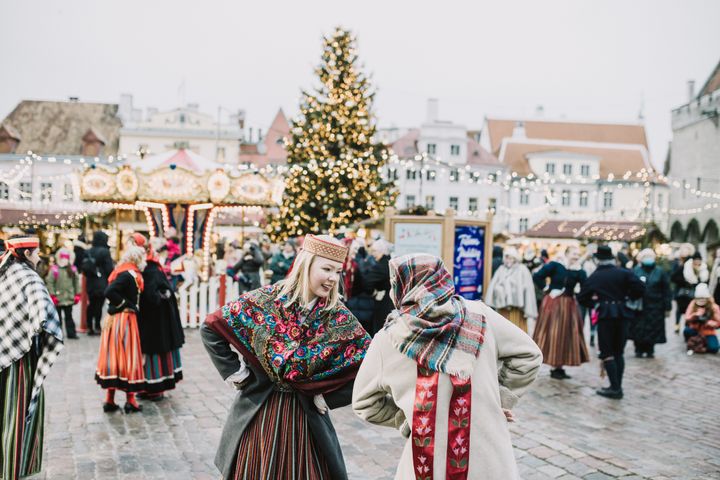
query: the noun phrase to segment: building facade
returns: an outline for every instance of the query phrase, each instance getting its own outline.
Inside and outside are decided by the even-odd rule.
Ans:
[[[667,231],[672,240],[714,247],[720,245],[720,235],[718,229],[718,216],[720,212],[720,62],[699,92],[695,94],[693,81],[688,84],[688,103],[678,107],[672,111],[672,121],[673,137],[666,167],[667,173],[673,183],[670,211],[670,225]]]

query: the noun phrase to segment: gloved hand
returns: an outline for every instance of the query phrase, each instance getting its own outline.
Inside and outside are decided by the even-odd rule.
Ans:
[[[315,395],[313,398],[313,402],[319,413],[323,415],[327,413],[328,411],[328,407],[324,399],[323,395]]]
[[[55,295],[51,295],[51,297],[53,304],[57,307],[59,305],[59,301],[57,297]]]
[[[76,294],[74,297],[74,304],[78,304],[79,303],[81,299],[81,295],[80,294]]]

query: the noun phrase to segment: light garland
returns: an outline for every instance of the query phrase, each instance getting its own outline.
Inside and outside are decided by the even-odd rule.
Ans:
[[[197,204],[191,205],[188,209],[188,214],[186,232],[186,254],[192,254],[194,250],[193,246],[194,234],[194,220],[195,212],[199,210],[212,209],[214,205],[211,203],[206,203],[202,204]]]

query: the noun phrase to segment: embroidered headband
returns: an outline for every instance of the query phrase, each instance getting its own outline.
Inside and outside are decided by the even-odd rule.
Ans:
[[[7,250],[15,254],[15,250],[23,248],[35,248],[39,247],[39,237],[21,237],[19,238],[14,238],[6,240],[5,242]]]
[[[340,263],[344,263],[348,254],[348,246],[340,245],[319,238],[313,235],[309,234],[306,235],[302,246],[302,250]]]

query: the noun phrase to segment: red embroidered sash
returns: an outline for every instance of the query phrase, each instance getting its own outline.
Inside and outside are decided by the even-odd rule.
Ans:
[[[415,402],[413,412],[411,437],[412,441],[413,464],[416,480],[433,480],[436,412],[437,408],[437,392],[440,373],[429,370],[418,365]],[[446,468],[446,479],[451,480],[466,480],[468,475],[471,408],[471,379],[461,380],[454,376],[450,376],[453,387],[449,411]]]

